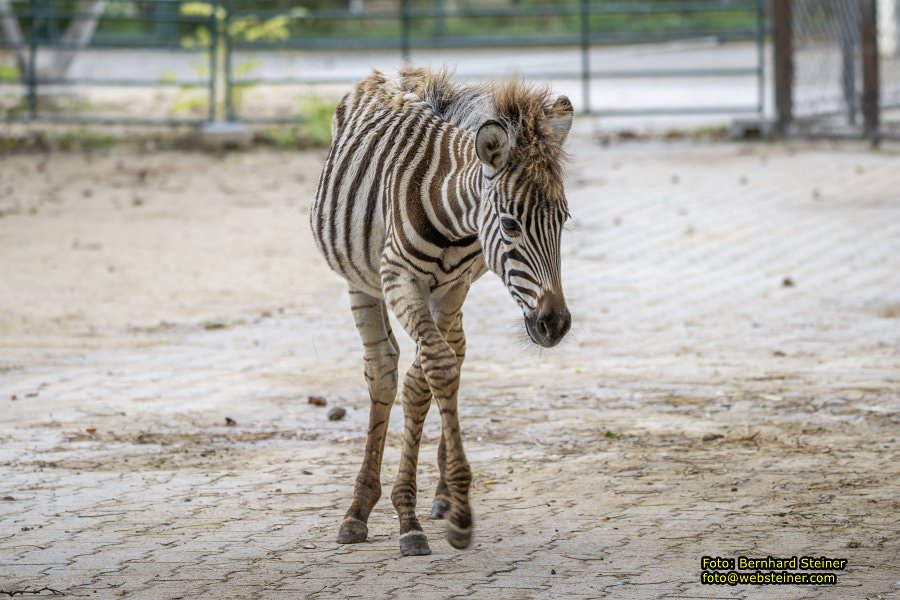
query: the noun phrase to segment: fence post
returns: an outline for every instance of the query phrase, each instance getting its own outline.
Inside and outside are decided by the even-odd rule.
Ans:
[[[756,28],[757,28],[756,42],[757,46],[757,110],[759,118],[764,118],[765,112],[766,85],[765,56],[765,0],[757,0]]]
[[[434,13],[433,33],[432,34],[433,38],[441,38],[444,34],[444,21],[445,17],[444,8],[444,0],[433,0],[432,4]]]
[[[410,34],[409,11],[409,0],[402,0],[400,5],[401,13],[401,43],[402,59],[404,63],[408,64],[411,62],[410,57]]]
[[[875,145],[879,143],[880,97],[879,60],[877,38],[877,10],[875,0],[860,0],[859,23],[863,86],[862,97],[862,109],[864,121],[864,134]]]
[[[36,4],[36,0],[30,0],[29,54],[27,67],[28,69],[27,77],[28,85],[27,93],[29,110],[29,119],[34,120],[37,116],[37,94],[36,63],[37,41],[37,27],[38,17]]]
[[[219,0],[212,0],[212,9],[209,26],[210,30],[210,45],[209,50],[210,54],[209,65],[208,114],[208,122],[214,122],[217,117],[217,95],[216,91],[218,75],[218,61],[217,57],[218,49],[218,38],[219,34],[218,21]]]
[[[223,0],[224,12],[222,26],[222,31],[224,50],[224,75],[225,117],[226,121],[231,122],[235,121],[235,114],[233,100],[233,85],[232,52],[230,30],[230,23],[232,8],[231,0]]]
[[[859,45],[860,31],[860,21],[861,15],[858,2],[854,1],[845,3],[846,13],[843,18],[838,18],[838,24],[842,62],[841,83],[844,100],[846,104],[848,121],[849,125],[855,125],[857,119],[858,105],[856,82],[856,65],[857,49]]]
[[[774,66],[776,115],[777,129],[780,135],[788,135],[793,119],[793,87],[794,79],[792,19],[791,0],[772,0],[772,13],[774,48]]]
[[[581,68],[583,112],[586,114],[591,114],[590,78],[590,0],[581,0],[580,5]]]

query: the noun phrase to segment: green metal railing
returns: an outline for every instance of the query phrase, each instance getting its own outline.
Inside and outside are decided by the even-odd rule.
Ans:
[[[563,0],[551,4],[521,1],[515,6],[462,6],[450,11],[441,0],[397,0],[397,10],[357,11],[324,7],[302,8],[286,0],[209,0],[205,16],[183,9],[188,5],[177,0],[109,0],[88,49],[109,54],[123,50],[182,52],[206,63],[206,69],[195,77],[92,77],[46,76],[37,72],[39,54],[78,49],[65,42],[62,27],[90,15],[67,0],[16,0],[0,18],[15,19],[22,31],[21,44],[0,38],[0,49],[25,54],[26,70],[15,80],[0,78],[0,94],[9,89],[24,91],[25,104],[0,113],[2,121],[40,122],[196,125],[211,121],[276,122],[297,121],[293,116],[254,118],[240,112],[234,100],[236,88],[349,82],[358,77],[264,77],[236,72],[234,55],[252,52],[324,52],[338,50],[398,50],[398,60],[413,62],[416,49],[492,48],[501,46],[566,47],[578,49],[580,60],[566,71],[528,72],[530,78],[581,81],[583,107],[595,114],[620,116],[662,114],[763,113],[765,90],[765,0],[677,0],[637,1]],[[758,92],[737,106],[668,106],[615,110],[591,105],[591,83],[599,79],[654,78],[752,78]],[[206,90],[206,111],[187,118],[116,117],[91,114],[61,114],[43,109],[39,100],[43,92],[66,87],[97,87],[162,87]],[[739,67],[711,68],[700,65],[668,69],[652,68],[612,70],[595,68],[591,63],[591,50],[600,46],[667,42],[698,38],[755,43],[755,63]],[[279,36],[247,36],[238,25],[263,23],[281,18]],[[469,74],[475,79],[489,74]]]

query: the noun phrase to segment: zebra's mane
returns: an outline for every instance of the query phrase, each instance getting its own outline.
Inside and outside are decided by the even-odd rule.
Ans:
[[[452,81],[450,72],[446,69],[435,71],[428,69],[406,67],[400,70],[401,86],[404,92],[415,94],[436,113],[451,124],[475,132],[485,121],[498,118],[492,100],[492,86],[488,84],[460,84]]]
[[[522,165],[535,183],[546,186],[548,194],[559,198],[562,194],[562,164],[566,158],[561,146],[563,141],[554,128],[554,121],[565,113],[570,115],[572,108],[568,100],[554,102],[548,88],[529,85],[517,79],[495,83],[467,84],[454,82],[446,68],[436,71],[424,68],[403,67],[399,72],[399,91],[402,95],[413,94],[445,120],[456,126],[475,132],[488,120],[495,120],[504,125],[511,137],[511,159]]]

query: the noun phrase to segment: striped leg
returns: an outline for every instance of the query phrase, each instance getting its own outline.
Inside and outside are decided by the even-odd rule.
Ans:
[[[350,289],[351,308],[364,348],[364,372],[370,395],[370,411],[368,433],[364,458],[356,482],[352,503],[341,525],[338,537],[338,543],[356,543],[365,541],[367,534],[367,520],[372,509],[382,494],[380,476],[385,439],[392,405],[396,396],[397,378],[398,346],[390,327],[384,302],[357,290]]]
[[[462,323],[461,303],[465,297],[460,298],[460,304],[456,309],[455,315],[451,313],[446,315],[438,313],[438,325],[444,335],[446,340],[454,350],[457,357],[457,368],[461,371],[465,357],[466,343]],[[440,475],[440,479],[436,489],[432,505],[431,518],[436,519],[443,519],[450,508],[450,494],[445,480],[446,462],[446,443],[442,435],[439,445],[437,458]]]
[[[463,449],[457,414],[457,395],[459,384],[459,371],[456,351],[446,340],[438,323],[449,329],[458,317],[458,309],[468,289],[463,285],[446,294],[435,306],[437,323],[429,310],[425,292],[414,282],[397,277],[385,282],[388,305],[418,345],[418,363],[423,377],[441,412],[442,429],[446,458],[444,477],[450,500],[447,528],[448,541],[456,548],[466,548],[471,540],[472,518],[468,497],[471,474]],[[401,546],[417,544],[414,540],[425,537],[414,515],[416,486],[415,473],[422,424],[427,413],[428,401],[408,403],[404,396],[406,431],[404,436],[401,460],[401,467],[392,497],[401,519]],[[419,398],[428,396],[422,392]],[[405,544],[404,539],[412,540]]]
[[[450,504],[449,492],[444,477],[446,466],[446,446],[443,436],[441,436],[437,457],[440,475],[440,479],[436,489],[432,505],[431,518],[437,520],[443,519],[449,510]]]
[[[422,432],[422,427],[431,404],[432,394],[417,357],[405,376],[402,391],[404,418],[404,433],[398,477],[393,487],[391,497],[398,514],[400,525],[400,546],[402,555],[427,555],[431,552],[425,535],[415,514],[417,490],[416,478],[418,453]]]

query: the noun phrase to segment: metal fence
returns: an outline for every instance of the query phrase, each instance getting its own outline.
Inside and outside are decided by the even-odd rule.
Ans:
[[[287,0],[186,2],[167,0],[0,0],[0,21],[7,66],[0,73],[0,118],[8,122],[43,122],[195,125],[211,121],[296,122],[297,110],[282,95],[309,93],[308,86],[342,86],[364,74],[370,66],[470,61],[472,68],[460,68],[462,78],[481,79],[517,74],[527,78],[577,86],[583,112],[620,116],[659,114],[761,114],[765,106],[765,0],[674,0],[640,1],[562,0],[553,3],[420,0],[355,0],[335,6],[323,0],[300,6]],[[597,93],[616,86],[601,84],[610,81],[640,82],[648,89],[659,90],[661,80],[697,81],[720,90],[704,95],[701,84],[694,97],[641,104],[625,99],[615,103]],[[247,107],[247,96],[261,96],[265,90],[282,103],[274,112]],[[668,48],[642,61],[623,49]],[[737,49],[724,58],[718,49],[728,41]],[[722,94],[721,89],[733,89],[737,81],[741,87],[739,93]],[[671,53],[672,44],[687,45],[688,50]],[[76,90],[91,101],[82,101],[70,92]]]
[[[878,34],[886,29],[883,18],[896,19],[894,14],[879,15],[879,7],[894,9],[898,0],[774,0],[776,90],[781,97],[779,104],[779,121],[784,132],[810,136],[886,138],[900,138],[900,117],[895,110],[900,107],[900,58],[895,39],[889,40]]]

